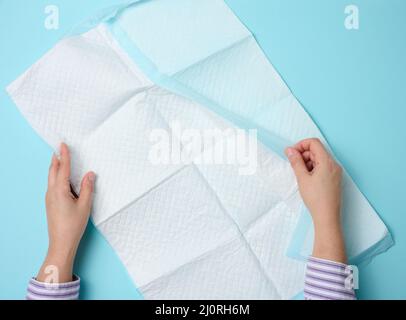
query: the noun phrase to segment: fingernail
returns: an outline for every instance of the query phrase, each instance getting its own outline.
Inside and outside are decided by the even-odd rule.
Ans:
[[[88,180],[90,183],[94,183],[95,179],[95,175],[92,171],[88,176]]]

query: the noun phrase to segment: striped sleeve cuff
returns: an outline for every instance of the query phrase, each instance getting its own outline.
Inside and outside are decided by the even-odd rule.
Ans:
[[[323,259],[313,257],[309,257],[307,264],[306,274],[305,279],[304,296],[306,300],[355,300],[356,298],[353,287],[353,271],[351,266],[341,263]]]
[[[74,275],[73,281],[65,283],[47,283],[38,281],[34,278],[30,279],[27,290],[27,294],[26,299],[29,300],[77,300],[79,297],[80,282],[80,278]]]

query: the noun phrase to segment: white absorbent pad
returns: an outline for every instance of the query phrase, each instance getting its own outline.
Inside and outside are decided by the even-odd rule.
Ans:
[[[97,173],[97,178],[92,217],[94,223],[113,247],[144,297],[150,299],[270,299],[289,299],[303,289],[304,261],[286,256],[288,249],[295,255],[307,256],[311,243],[311,228],[303,222],[303,206],[292,171],[281,155],[282,147],[306,137],[324,138],[259,48],[253,37],[221,0],[189,1],[185,0],[161,1],[138,1],[121,7],[93,21],[87,31],[65,38],[6,89],[32,127],[56,150],[62,140],[70,146],[72,155],[72,185],[78,190],[81,176],[90,169]],[[158,128],[169,133],[171,144],[177,141],[184,150],[187,144],[173,129],[174,122],[186,129],[215,129],[231,133],[238,127],[258,128],[261,141],[257,147],[257,160],[254,172],[243,175],[239,164],[207,164],[202,160],[215,145],[188,154],[188,161],[153,164],[150,158],[151,138]],[[366,258],[391,246],[391,238],[385,226],[354,184],[346,174],[343,220],[349,256]],[[228,140],[229,136],[225,135],[217,143]]]

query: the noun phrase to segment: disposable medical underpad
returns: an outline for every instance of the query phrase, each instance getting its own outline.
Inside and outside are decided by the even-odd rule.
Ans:
[[[307,255],[311,242],[311,229],[304,219],[304,209],[292,170],[280,153],[286,145],[307,137],[323,137],[319,131],[266,58],[253,37],[221,0],[189,1],[185,0],[161,1],[156,0],[128,3],[92,20],[84,32],[65,38],[7,88],[8,92],[32,127],[56,150],[62,140],[70,146],[72,154],[72,183],[78,191],[81,176],[90,169],[98,173],[92,216],[93,221],[115,250],[145,298],[154,299],[182,298],[243,299],[291,298],[303,289],[304,262],[286,255]],[[238,127],[258,129],[259,139],[256,168],[252,174],[242,175],[237,164],[205,164],[200,160],[208,150],[204,149],[192,154],[186,163],[152,164],[149,158],[151,134],[157,129],[166,129],[174,142],[179,138],[170,126],[178,122],[183,128],[233,130]],[[344,207],[343,218],[349,256],[366,258],[391,246],[391,238],[385,226],[354,184],[346,174],[344,189]]]

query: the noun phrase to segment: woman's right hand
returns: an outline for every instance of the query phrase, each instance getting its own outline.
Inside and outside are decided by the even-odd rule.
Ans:
[[[285,152],[290,162],[296,176],[300,193],[305,204],[311,213],[315,230],[315,238],[313,256],[326,259],[342,262],[346,262],[344,242],[341,227],[341,219],[340,215],[341,205],[341,192],[342,170],[318,139],[313,138],[300,141],[295,145],[286,149]]]

